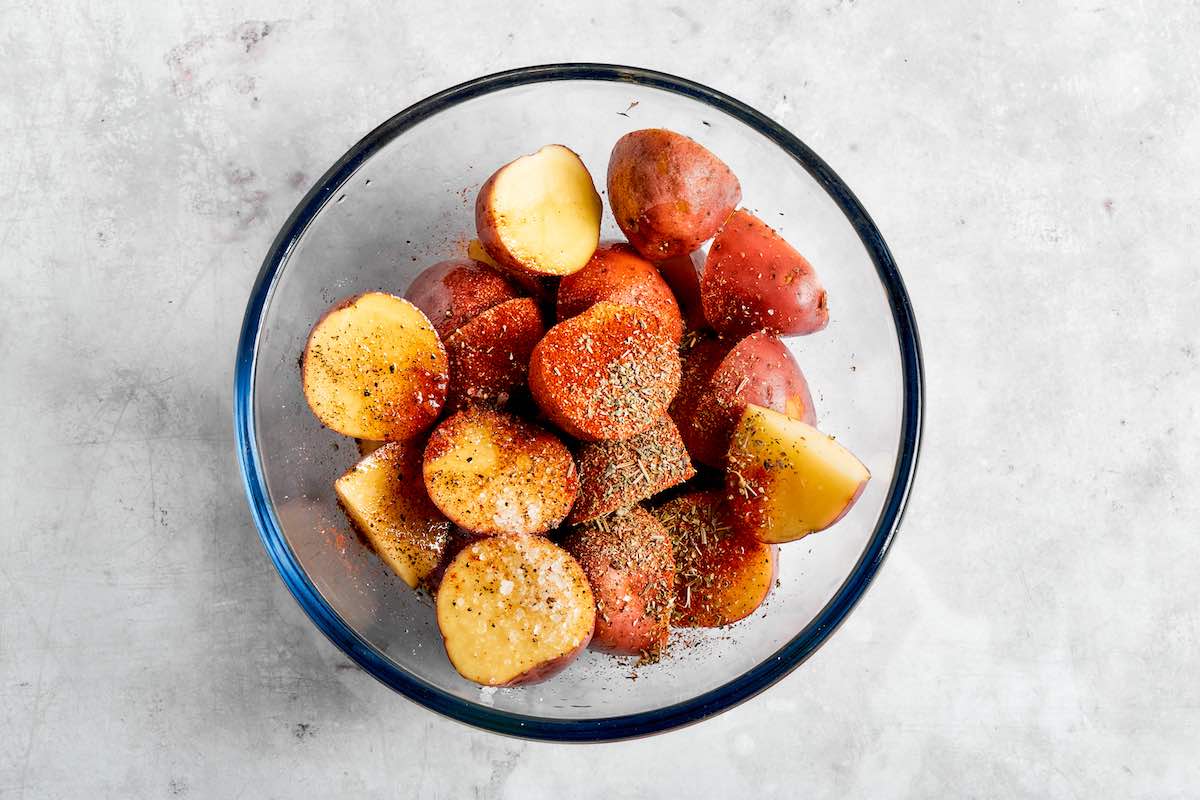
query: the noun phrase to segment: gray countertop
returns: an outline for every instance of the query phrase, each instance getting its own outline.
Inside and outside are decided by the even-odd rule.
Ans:
[[[0,798],[301,796],[580,797],[1189,796],[1200,786],[1200,656],[1198,418],[1200,172],[1200,8],[1173,3],[784,3],[663,6],[625,1],[597,5],[591,15],[551,4],[347,3],[129,3],[123,12],[88,3],[15,1],[0,9],[0,421],[0,508]],[[472,76],[522,64],[569,60],[629,62],[688,76],[741,98],[787,125],[835,167],[871,211],[901,264],[923,330],[929,412],[917,489],[893,553],[857,612],[812,660],[765,694],[703,725],[647,740],[591,747],[531,744],[480,733],[439,718],[377,684],[326,642],[287,594],[259,544],[237,473],[231,430],[232,355],[245,299],[270,239],[313,180],[368,129],[413,101]]]

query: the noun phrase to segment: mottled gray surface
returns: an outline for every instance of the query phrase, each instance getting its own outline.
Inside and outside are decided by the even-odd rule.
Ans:
[[[1177,3],[784,3],[712,17],[695,4],[607,3],[590,16],[528,4],[497,14],[498,3],[361,4],[137,3],[121,13],[97,4],[18,1],[0,7],[0,427],[0,508],[0,797],[468,796],[521,798],[650,796],[656,787],[682,797],[1193,796],[1200,784],[1197,565],[1200,561],[1197,419],[1200,288],[1196,258],[1200,212],[1200,9]],[[828,159],[870,208],[903,267],[924,334],[929,396],[924,458],[909,516],[887,566],[856,614],[812,661],[764,695],[704,725],[645,741],[583,748],[528,744],[474,732],[436,717],[373,682],[319,635],[285,591],[258,543],[236,472],[230,418],[232,353],[245,297],[270,239],[312,180],[363,133],[408,103],[477,73],[553,60],[603,60],[651,65],[713,84],[776,117]]]

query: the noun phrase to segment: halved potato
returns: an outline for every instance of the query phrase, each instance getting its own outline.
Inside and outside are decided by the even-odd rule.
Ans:
[[[702,249],[691,253],[670,258],[655,263],[656,268],[673,293],[679,306],[686,331],[700,330],[706,327],[700,291],[700,278],[706,254]]]
[[[535,275],[568,275],[582,268],[598,246],[602,205],[591,176],[578,155],[563,145],[547,145],[533,154],[521,157],[502,167],[485,182],[478,195],[475,209],[478,238],[489,255],[500,265]]]
[[[352,522],[384,563],[411,587],[416,588],[435,570],[445,551],[450,524],[428,498],[421,480],[423,448],[412,442],[392,442],[384,445],[366,457],[335,481],[334,488],[340,503]]]
[[[312,411],[323,424],[338,433],[362,439],[379,440],[405,440],[422,432],[434,422],[445,404],[448,385],[448,356],[436,332],[422,312],[409,301],[386,293],[372,292],[345,299],[324,314],[311,331],[301,361],[303,392]]]
[[[530,364],[529,385],[536,402],[548,418],[572,436],[587,441],[627,438],[651,427],[663,413],[679,387],[680,365],[676,344],[662,329],[657,317],[644,309],[601,301],[580,314],[552,327],[534,349]]]
[[[815,411],[805,376],[786,345],[778,338],[764,331],[742,338],[699,339],[685,356],[680,389],[671,407],[671,414],[693,459],[716,468],[724,465],[731,435],[747,403],[763,405],[815,425]]]
[[[528,367],[532,351],[545,332],[542,313],[532,298],[517,298],[489,308],[463,325],[446,339],[445,344],[450,359],[450,387],[448,405],[457,409],[467,402],[503,406],[519,391],[527,387]]]
[[[450,662],[464,678],[486,686],[512,686],[545,680],[560,671],[589,644],[595,624],[595,601],[582,567],[565,551],[539,535],[489,537],[466,546],[446,569],[436,596],[437,619]]]
[[[750,403],[746,408],[734,433],[729,452],[726,495],[731,512],[730,519],[734,527],[768,543],[790,542],[829,527],[842,518],[862,493],[870,478],[870,472],[852,453],[832,438],[804,422]]]
[[[577,451],[580,493],[566,521],[571,524],[583,523],[632,505],[691,478],[696,473],[675,424],[664,414],[651,428],[624,440],[607,440],[582,444]]]
[[[658,317],[664,331],[677,343],[682,338],[683,330],[680,308],[670,288],[653,264],[642,257],[631,246],[621,243],[600,246],[582,270],[562,278],[557,293],[557,316],[560,321],[575,316],[600,301],[605,301],[644,308]]]
[[[451,260],[437,263],[427,268],[419,274],[406,291],[405,297],[424,313],[443,340],[467,322],[488,309],[518,297],[519,293],[506,277],[493,268],[470,260]]]
[[[679,496],[652,510],[671,537],[676,568],[675,599],[672,624],[681,627],[720,627],[738,621],[753,612],[768,595],[776,575],[776,560],[774,548],[743,532],[731,529],[726,520],[720,491],[701,491]]]
[[[826,327],[829,317],[826,292],[810,263],[774,230],[753,214],[741,209],[730,216],[710,246],[701,280],[702,303],[705,317],[718,332],[732,336],[742,336],[761,330],[781,335],[801,335],[816,332]]]
[[[441,422],[431,435],[425,451],[423,473],[426,488],[435,505],[454,522],[467,530],[484,534],[541,533],[557,526],[568,514],[578,490],[578,478],[572,456],[564,444],[550,432],[510,414],[479,407],[469,407]]]

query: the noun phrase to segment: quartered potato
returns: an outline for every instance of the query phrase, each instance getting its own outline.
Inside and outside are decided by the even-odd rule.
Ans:
[[[530,298],[518,298],[493,306],[463,325],[446,339],[445,344],[450,360],[450,378],[449,407],[458,408],[469,402],[498,406],[505,406],[513,396],[527,388],[529,362],[533,349],[546,330],[542,314],[535,301]]]
[[[658,317],[664,332],[677,342],[682,338],[683,330],[680,308],[671,289],[652,263],[643,258],[629,245],[618,243],[601,245],[584,268],[563,278],[559,284],[557,296],[557,316],[560,321],[579,314],[598,302],[605,301],[644,308]]]
[[[404,296],[423,312],[443,340],[470,320],[490,308],[519,296],[518,292],[505,276],[490,266],[471,260],[451,260],[437,263],[423,270],[414,280]]]
[[[448,386],[448,357],[439,337],[425,315],[407,300],[385,293],[372,292],[345,299],[324,314],[311,331],[302,358],[302,380],[305,397],[316,417],[330,429],[348,436],[371,440],[405,440],[422,432],[434,422],[445,404]]]
[[[421,479],[423,448],[413,442],[394,442],[385,444],[364,458],[336,481],[334,487],[340,503],[355,526],[384,563],[411,587],[415,588],[426,580],[438,565],[445,551],[450,524],[429,499]]]

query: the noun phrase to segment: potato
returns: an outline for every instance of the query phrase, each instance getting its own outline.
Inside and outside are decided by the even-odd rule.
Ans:
[[[618,140],[611,153],[607,178],[608,197],[617,224],[633,246],[649,259],[658,260],[689,254],[714,235],[740,201],[741,193],[739,182],[730,169],[707,149],[686,136],[663,129],[648,129],[631,132]]]
[[[445,551],[450,523],[429,500],[421,480],[423,448],[411,442],[391,442],[366,457],[334,482],[335,494],[351,521],[383,562],[411,587],[416,588],[434,572]]]
[[[422,432],[436,420],[445,403],[448,386],[448,357],[436,331],[421,311],[407,300],[378,291],[343,299],[320,318],[311,331],[301,360],[302,382],[305,398],[317,418],[330,429],[351,437],[374,440],[405,440]]]
[[[567,275],[582,269],[598,246],[602,204],[589,172],[576,153],[561,145],[548,145],[531,155],[523,156],[502,167],[485,182],[478,195],[475,208],[477,235],[487,253],[499,264],[509,269],[534,275]]]
[[[672,624],[679,627],[721,627],[742,619],[759,607],[770,591],[776,575],[776,558],[774,548],[745,533],[731,529],[726,522],[720,491],[700,491],[679,496],[652,510],[671,538],[676,568],[675,595]]]
[[[724,465],[730,438],[747,402],[775,409],[815,425],[815,413],[807,382],[799,366],[784,343],[770,334],[759,332],[739,340],[722,338],[699,340],[685,356],[680,389],[671,408],[671,414],[693,460],[718,468]]]
[[[596,621],[591,646],[595,649],[623,655],[640,655],[648,659],[659,655],[667,645],[674,594],[675,565],[669,537],[656,518],[640,507],[635,506],[625,511],[573,530],[563,539],[563,547],[576,558],[587,577],[596,601]]]
[[[495,261],[487,252],[478,239],[473,239],[468,244],[467,253],[469,258],[495,269],[504,275],[509,280],[534,297],[540,302],[549,300],[553,298],[557,288],[556,277],[540,275],[534,275],[521,271],[509,269]]]
[[[748,404],[734,433],[729,452],[726,495],[734,528],[767,543],[785,543],[827,528],[841,519],[861,495],[870,478],[870,472],[852,453],[832,438],[803,422],[767,408]]]
[[[827,296],[814,270],[807,260],[765,223],[745,210],[738,210],[725,223],[710,247],[701,279],[701,292],[704,315],[718,332],[726,335],[743,336],[762,329],[780,335],[808,334],[824,329],[828,322]]]
[[[532,298],[518,298],[493,306],[464,324],[444,341],[450,361],[450,382],[448,406],[456,409],[469,402],[500,406],[506,405],[513,396],[527,386],[529,360],[533,349],[546,331],[541,312]]]
[[[503,275],[488,266],[468,260],[452,260],[437,263],[421,272],[407,290],[405,297],[422,311],[431,322],[443,341],[469,320],[486,310],[519,296],[519,292]]]
[[[451,525],[441,559],[425,580],[423,584],[431,594],[436,595],[446,571],[461,551],[468,546],[489,537],[469,531],[457,526]]]
[[[371,454],[387,443],[386,442],[377,440],[355,439],[356,445],[360,457],[365,457]]]
[[[557,297],[557,316],[560,321],[573,317],[600,301],[606,301],[644,308],[658,317],[664,331],[677,343],[682,339],[683,327],[679,306],[670,288],[652,264],[627,245],[618,243],[600,246],[582,270],[563,278],[559,285]]]
[[[696,473],[675,424],[664,414],[652,427],[627,439],[584,443],[578,448],[577,459],[580,489],[578,497],[567,519],[568,524],[582,523],[632,505],[691,478]]]
[[[679,306],[686,332],[700,330],[707,326],[703,312],[700,290],[700,273],[703,267],[705,251],[699,250],[690,254],[677,256],[656,262],[655,266],[673,293]]]
[[[590,642],[595,624],[595,600],[581,566],[564,550],[539,536],[516,535],[486,538],[466,546],[446,569],[436,596],[437,620],[451,664],[466,679],[486,686],[515,686],[547,679],[566,667]]]
[[[627,438],[650,428],[663,413],[679,386],[680,364],[675,342],[661,330],[657,317],[644,309],[600,301],[584,312],[552,327],[536,346],[531,359],[529,379],[532,396],[549,419],[571,435],[586,441]]]
[[[469,407],[444,420],[431,434],[424,456],[423,476],[428,494],[436,506],[458,526],[481,534],[541,533],[559,525],[568,513],[579,489],[574,460],[565,445],[554,434],[510,414],[479,407]]]

